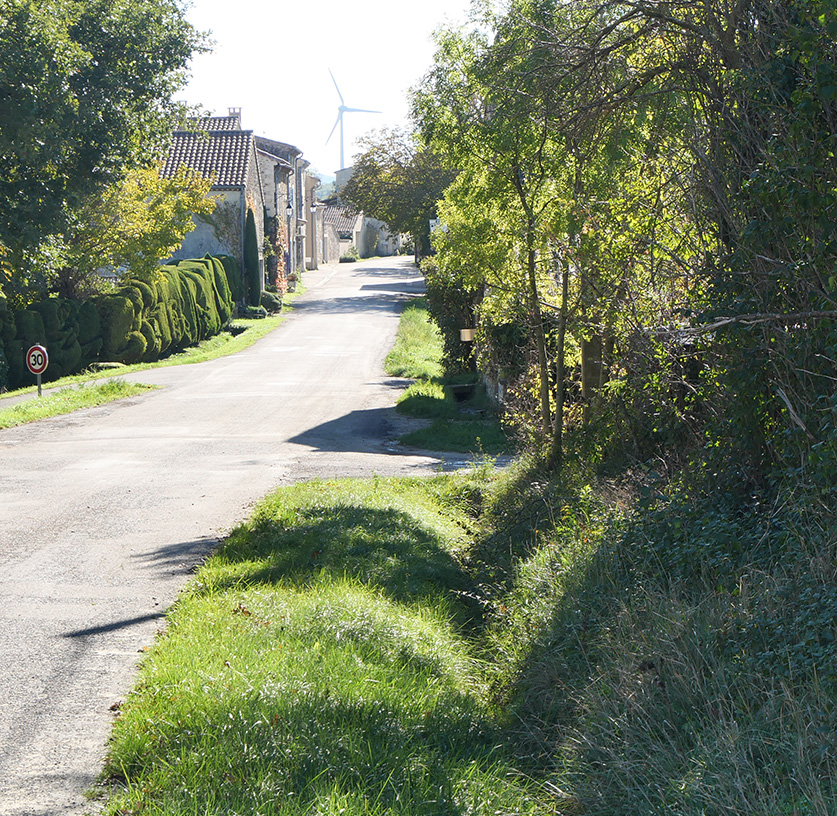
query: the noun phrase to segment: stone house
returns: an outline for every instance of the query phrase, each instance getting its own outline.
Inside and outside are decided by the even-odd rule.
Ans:
[[[247,289],[249,303],[258,304],[265,277],[264,239],[265,231],[265,197],[257,154],[256,140],[252,131],[241,129],[240,109],[230,109],[229,116],[216,116],[190,120],[187,127],[174,132],[168,154],[161,172],[164,177],[171,177],[183,165],[215,180],[209,194],[218,198],[216,209],[209,217],[195,217],[195,228],[185,237],[181,247],[172,255],[172,260],[200,257],[206,254],[231,255],[237,260],[245,281],[250,282]]]

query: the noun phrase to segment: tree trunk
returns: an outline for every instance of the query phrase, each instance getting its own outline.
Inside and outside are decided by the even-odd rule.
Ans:
[[[566,374],[565,355],[565,346],[569,285],[569,265],[564,261],[562,268],[561,302],[560,307],[557,357],[556,376],[556,398],[555,415],[550,456],[550,461],[553,466],[561,467],[563,457],[563,435],[565,394],[564,383]]]

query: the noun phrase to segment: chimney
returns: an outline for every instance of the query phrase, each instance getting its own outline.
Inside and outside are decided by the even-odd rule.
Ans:
[[[237,124],[238,129],[241,129],[241,114],[242,108],[238,107],[228,107],[228,116],[236,118]]]

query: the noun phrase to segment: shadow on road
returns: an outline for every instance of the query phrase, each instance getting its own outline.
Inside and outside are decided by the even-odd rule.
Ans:
[[[63,635],[64,638],[81,638],[111,632],[150,621],[163,618],[166,613],[160,612],[117,621],[110,623],[84,629],[68,632]]]
[[[391,417],[394,412],[392,407],[353,411],[337,419],[326,422],[305,431],[289,440],[292,443],[303,445],[323,451],[346,452],[368,452],[370,448],[386,441],[391,429]]]
[[[151,552],[133,556],[137,560],[144,563],[146,567],[156,569],[168,576],[187,575],[194,572],[196,565],[200,564],[219,543],[217,538],[204,538],[196,540],[179,542],[161,547]]]
[[[366,312],[386,312],[395,313],[399,312],[404,304],[420,293],[388,285],[384,287],[389,294],[382,296],[374,295],[362,297],[355,297],[316,299],[308,299],[294,303],[293,308],[294,313],[317,311],[328,313],[347,313],[358,314]],[[393,293],[398,293],[397,299],[393,297]],[[362,287],[365,289],[373,287]]]

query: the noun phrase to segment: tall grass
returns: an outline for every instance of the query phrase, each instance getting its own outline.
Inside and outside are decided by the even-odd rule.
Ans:
[[[426,303],[423,298],[416,298],[405,307],[402,313],[394,346],[386,358],[385,369],[389,375],[421,380],[429,380],[442,377],[444,372],[440,361],[443,353],[443,340],[437,327],[429,320]]]
[[[517,516],[527,502],[542,528],[529,537],[512,537],[511,581],[498,588],[484,645],[493,658],[492,696],[509,709],[512,738],[520,766],[565,792],[584,813],[600,816],[615,814],[809,814],[837,814],[837,665],[833,638],[837,630],[835,535],[830,511],[822,509],[812,517],[786,495],[772,509],[747,507],[714,495],[673,488],[669,497],[630,503],[633,512],[619,511],[613,495],[606,502],[587,491],[546,484],[519,490]],[[496,551],[510,545],[495,526],[479,557],[484,570]],[[498,520],[510,521],[497,507],[487,509]]]
[[[169,628],[144,662],[140,683],[116,722],[107,771],[124,786],[108,805],[109,814],[338,814],[543,813],[541,787],[516,775],[497,732],[495,711],[485,702],[480,667],[469,642],[475,619],[465,599],[475,591],[455,556],[463,545],[468,496],[482,488],[472,482],[463,493],[449,476],[427,481],[324,482],[282,490],[270,498],[203,568],[171,617]]]

